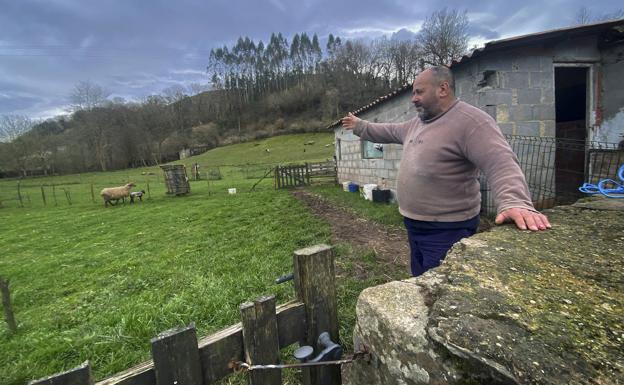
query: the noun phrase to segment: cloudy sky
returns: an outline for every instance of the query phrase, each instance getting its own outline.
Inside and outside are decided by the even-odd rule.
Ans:
[[[374,37],[395,32],[403,28],[417,32],[425,17],[444,6],[467,11],[471,25],[472,42],[475,43],[572,25],[578,10],[585,4],[596,17],[622,8],[619,1],[595,0],[590,3],[578,0],[527,0],[520,2],[486,0],[476,1],[391,0],[177,0],[0,0],[0,114],[20,114],[36,118],[49,117],[63,113],[71,90],[77,82],[87,80],[102,86],[113,95],[134,101],[177,84],[208,83],[205,71],[210,48],[234,43],[240,35],[267,42],[271,32],[281,32],[289,37],[298,32],[316,33],[322,41],[330,33],[347,38]]]

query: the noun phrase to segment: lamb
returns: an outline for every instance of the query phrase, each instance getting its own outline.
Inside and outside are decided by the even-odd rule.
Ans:
[[[140,191],[130,193],[130,203],[134,203],[136,197],[137,198],[142,202],[142,197],[145,193],[144,189]]]
[[[105,188],[101,190],[100,194],[104,200],[105,208],[108,204],[115,205],[121,198],[125,203],[125,197],[129,197],[131,189],[136,185],[131,182],[123,186],[117,187]],[[111,202],[115,200],[115,203]]]

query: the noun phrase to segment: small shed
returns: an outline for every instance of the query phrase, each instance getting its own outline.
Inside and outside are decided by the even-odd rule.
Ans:
[[[624,19],[610,21],[543,32],[490,42],[450,65],[456,78],[456,97],[485,111],[495,119],[516,153],[527,178],[534,203],[539,209],[565,202],[561,199],[576,199],[579,186],[585,181],[595,182],[601,178],[612,178],[624,158]],[[395,193],[399,166],[403,147],[395,144],[382,145],[361,140],[348,130],[344,130],[338,121],[327,127],[335,131],[336,154],[339,182],[352,181],[360,184],[385,182]],[[373,122],[399,122],[416,117],[416,111],[410,102],[411,84],[406,85],[362,107],[353,113],[360,117]],[[482,183],[483,207],[491,208],[491,200],[485,183]]]
[[[167,189],[167,194],[182,195],[190,193],[191,189],[185,166],[178,164],[171,165],[162,165],[161,168],[164,173],[164,178]]]

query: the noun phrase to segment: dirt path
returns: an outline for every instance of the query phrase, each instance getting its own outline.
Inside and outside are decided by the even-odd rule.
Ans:
[[[409,260],[409,249],[405,230],[388,227],[360,217],[345,209],[331,204],[317,195],[301,190],[294,190],[293,195],[308,205],[314,215],[323,219],[331,225],[332,237],[332,243],[348,242],[356,250],[372,250],[378,260],[401,266],[408,266]]]

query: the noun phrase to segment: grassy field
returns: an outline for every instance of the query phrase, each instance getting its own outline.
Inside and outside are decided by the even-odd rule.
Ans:
[[[0,384],[18,384],[73,367],[88,359],[98,380],[149,358],[149,340],[163,330],[195,322],[200,337],[239,321],[238,304],[265,294],[275,294],[280,304],[294,297],[292,283],[274,285],[275,278],[292,270],[292,252],[300,248],[329,241],[329,225],[313,217],[305,207],[288,192],[273,190],[272,180],[265,180],[250,192],[257,179],[246,179],[241,167],[233,164],[222,169],[223,179],[215,181],[191,181],[192,194],[184,197],[168,197],[157,168],[22,180],[20,189],[31,200],[21,208],[16,200],[11,200],[17,180],[0,181],[0,196],[4,198],[0,214],[0,276],[10,279],[15,313],[19,328],[17,335],[11,335],[4,324],[0,324]],[[357,255],[347,244],[336,245],[338,270],[347,271],[354,262],[365,266],[372,273],[365,277],[342,276],[338,284],[342,342],[349,348],[354,317],[355,300],[362,289],[387,279],[387,268],[377,265],[372,254]],[[333,146],[325,147],[320,136],[277,137],[269,141],[272,155],[282,153],[284,159],[271,158],[271,163],[295,161],[289,150],[297,143],[315,140],[315,144],[305,147],[323,150],[300,152],[300,160],[321,160],[332,156]],[[133,179],[141,189],[150,184],[150,197],[142,203],[120,205],[105,209],[96,195],[101,187],[120,184]],[[249,151],[265,146],[245,143],[229,147],[238,155],[229,155],[225,147],[185,161],[209,165],[226,164],[238,160],[238,164],[263,163]],[[339,202],[339,187],[318,189],[322,195]],[[50,189],[54,183],[58,202],[53,202]],[[70,190],[72,205],[68,203],[62,188]],[[238,195],[226,194],[229,187],[237,187]],[[46,207],[41,197],[41,186],[48,197]],[[94,202],[90,192],[92,183],[96,194]],[[294,375],[289,383],[297,383]],[[391,272],[399,277],[403,272]]]

